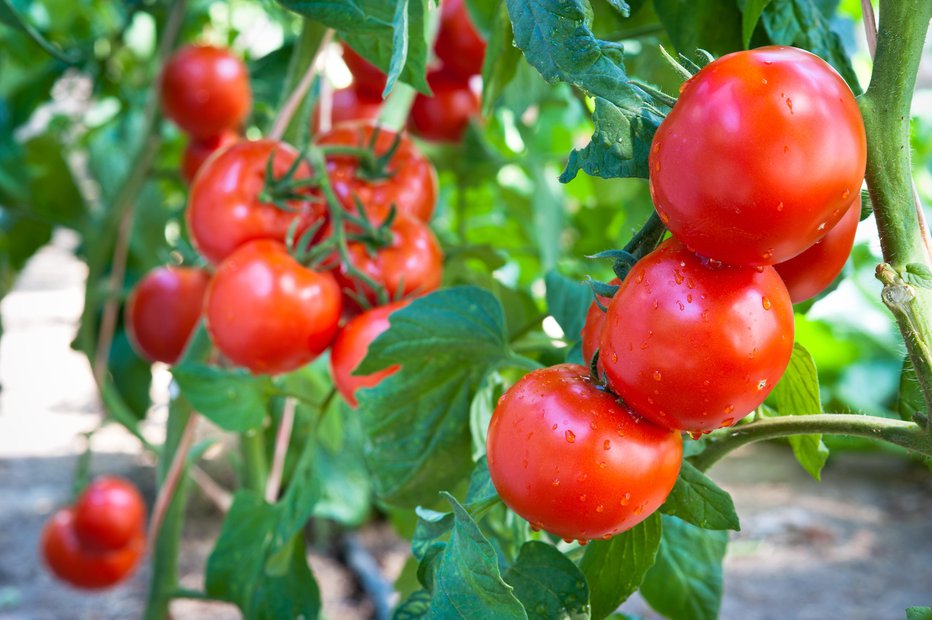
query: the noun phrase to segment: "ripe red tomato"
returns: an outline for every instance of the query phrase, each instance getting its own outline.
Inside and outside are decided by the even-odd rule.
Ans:
[[[145,549],[145,536],[140,528],[126,545],[115,550],[96,550],[84,548],[75,533],[73,512],[69,507],[56,512],[46,524],[43,531],[41,544],[43,557],[48,567],[57,577],[77,587],[88,589],[99,589],[112,586],[126,578],[138,563]]]
[[[195,268],[173,267],[161,267],[152,270],[137,283],[129,297],[125,309],[126,332],[136,350],[147,360],[173,364],[179,360],[200,318],[205,293],[210,277],[204,270]]]
[[[220,352],[234,363],[257,373],[276,374],[296,369],[313,360],[328,347],[337,331],[341,310],[341,295],[339,287],[331,274],[305,268],[290,256],[282,243],[267,239],[252,242],[238,249],[219,266],[207,291],[205,311],[207,329]]]
[[[290,210],[283,210],[271,203],[263,202],[260,196],[266,180],[266,168],[269,157],[274,155],[273,172],[277,179],[285,174],[300,154],[290,145],[271,140],[241,141],[229,147],[214,158],[200,171],[191,188],[186,216],[192,242],[201,254],[214,264],[218,264],[240,246],[255,239],[272,239],[283,241],[296,216],[303,219],[298,233],[326,215],[322,203],[306,201],[287,201]],[[294,176],[295,180],[312,177],[311,169],[302,162]]]
[[[392,299],[424,294],[435,290],[440,286],[443,262],[443,254],[435,237],[428,227],[419,220],[400,214],[395,219],[390,228],[392,238],[391,245],[377,249],[373,255],[364,242],[350,242],[348,246],[350,263],[386,290]],[[368,300],[371,305],[378,301],[377,293],[364,283],[351,277],[345,265],[341,264],[336,276],[341,287],[352,291]],[[344,303],[351,308],[357,303],[349,296]]]
[[[435,46],[436,55],[442,62],[444,71],[451,75],[459,76],[464,81],[473,75],[481,74],[486,44],[476,30],[463,0],[442,0],[441,5],[440,25]]]
[[[331,124],[336,125],[353,121],[366,121],[371,122],[377,119],[382,105],[381,100],[373,101],[362,96],[354,87],[351,86],[333,91],[331,115]],[[313,110],[311,127],[314,134],[320,133],[320,105],[318,104]]]
[[[725,55],[706,66],[685,84],[677,102],[654,136],[649,158],[651,195],[659,215],[674,235],[698,253],[730,264],[767,265],[785,261],[804,251],[836,224],[859,191],[865,173],[866,145],[864,128],[856,100],[842,78],[823,59],[802,50],[785,47],[768,47]]]
[[[113,476],[106,476],[95,479],[83,492],[73,507],[73,525],[75,534],[83,548],[100,551],[120,549],[128,544],[142,532],[144,528],[146,513],[145,504],[142,497],[134,485],[125,479]]]
[[[351,212],[356,212],[356,198],[360,201],[367,213],[376,221],[383,221],[391,205],[395,205],[397,211],[428,222],[433,212],[437,195],[437,184],[436,173],[431,163],[413,144],[407,137],[369,123],[358,122],[341,124],[319,138],[317,142],[321,147],[340,146],[367,148],[374,133],[378,131],[373,150],[375,156],[384,156],[396,141],[400,140],[396,150],[387,163],[384,170],[368,170],[358,157],[350,155],[328,155],[327,160],[328,175],[334,190],[344,207]]]
[[[236,142],[240,138],[235,131],[225,131],[217,135],[202,140],[194,139],[189,141],[186,146],[182,157],[181,170],[182,177],[188,184],[192,182],[198,171],[207,159],[216,152]]]
[[[543,529],[567,540],[607,538],[629,529],[658,509],[674,485],[681,467],[682,441],[680,433],[659,427],[635,415],[612,395],[593,384],[585,367],[569,363],[530,372],[501,397],[493,414],[487,437],[487,455],[491,479],[502,500],[536,529]]]
[[[331,348],[330,362],[333,379],[336,387],[348,404],[354,408],[358,405],[354,393],[361,388],[373,387],[398,370],[400,366],[393,366],[368,375],[357,376],[352,373],[365,358],[370,344],[390,326],[389,319],[392,313],[406,306],[410,300],[403,300],[366,311],[350,320],[339,332]]]
[[[187,45],[176,51],[164,66],[161,78],[161,101],[165,114],[193,138],[206,139],[228,130],[238,129],[250,112],[252,98],[248,71],[243,62],[228,50],[215,47]]]
[[[383,71],[362,57],[344,42],[342,48],[344,61],[353,76],[353,84],[356,89],[363,97],[372,101],[381,101],[383,91],[386,85],[387,77]]]
[[[791,259],[774,266],[786,285],[793,303],[798,303],[814,297],[825,289],[841,272],[852,249],[860,217],[861,207],[860,192],[858,197],[838,223],[821,239],[802,253]]]
[[[588,310],[584,324],[581,333],[581,343],[583,359],[586,365],[590,364],[593,356],[599,347],[605,319],[605,312],[593,301]],[[608,308],[612,298],[599,295],[599,300],[603,307]],[[620,281],[617,277],[608,282],[612,285],[619,285]]]
[[[476,117],[480,109],[480,99],[472,89],[458,78],[449,76],[441,72],[433,72],[428,75],[428,82],[433,92],[433,96],[418,94],[413,103],[408,121],[408,128],[416,135],[426,140],[441,142],[455,142],[459,141],[471,118]]]
[[[633,267],[608,307],[600,348],[600,360],[611,388],[634,410],[655,423],[674,429],[701,432],[731,425],[761,404],[785,371],[792,353],[794,325],[791,301],[782,280],[773,268],[711,264],[688,250],[681,242],[672,237]]]

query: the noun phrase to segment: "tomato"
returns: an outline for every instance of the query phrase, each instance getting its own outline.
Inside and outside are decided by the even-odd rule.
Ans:
[[[173,364],[179,360],[200,318],[204,295],[210,278],[206,272],[196,268],[174,267],[161,267],[152,270],[138,282],[129,296],[125,309],[125,317],[127,334],[135,349],[147,360]]]
[[[248,70],[242,61],[225,49],[215,47],[187,45],[181,48],[172,55],[163,68],[160,89],[162,106],[166,115],[193,138],[206,139],[220,134],[226,130],[236,130],[242,125],[250,111],[252,98]]]
[[[442,0],[441,6],[440,24],[434,51],[443,64],[443,70],[449,74],[458,76],[465,81],[471,76],[481,74],[486,44],[476,30],[463,0]]]
[[[271,140],[241,141],[229,147],[214,158],[200,171],[191,188],[186,216],[192,242],[201,254],[214,264],[218,264],[240,246],[255,239],[271,239],[283,241],[297,216],[302,220],[298,233],[326,215],[322,202],[291,200],[286,203],[291,210],[283,210],[259,198],[266,181],[266,167],[269,159],[274,153],[273,171],[275,178],[281,178],[300,155],[291,145]],[[302,162],[294,176],[296,180],[312,176],[310,168]]]
[[[391,314],[407,305],[410,301],[404,300],[368,310],[350,320],[339,332],[331,348],[330,360],[332,375],[336,388],[351,407],[357,407],[355,392],[361,388],[373,387],[398,370],[400,366],[393,366],[368,375],[357,376],[352,373],[365,358],[370,344],[390,326],[389,319]]]
[[[96,478],[83,492],[73,507],[73,525],[74,531],[82,547],[95,550],[117,550],[127,545],[143,531],[146,514],[145,504],[137,488],[125,479],[112,476]]]
[[[341,295],[339,287],[331,274],[305,268],[290,256],[282,243],[271,240],[257,240],[239,248],[219,266],[207,291],[205,311],[207,329],[220,352],[234,363],[257,373],[278,374],[301,367],[315,358],[327,348],[337,331],[341,310]]]
[[[378,249],[373,253],[364,242],[352,242],[348,244],[349,261],[358,271],[362,272],[387,291],[390,298],[395,299],[422,294],[435,290],[440,286],[443,262],[443,254],[435,237],[428,227],[417,219],[399,214],[390,227],[391,244]],[[377,294],[370,286],[351,277],[346,265],[341,264],[336,276],[342,288],[352,291],[357,295],[364,297],[373,305],[379,300]],[[349,307],[357,305],[351,296],[345,300]]]
[[[837,223],[860,189],[865,170],[866,152],[865,132],[857,103],[845,81],[823,60],[803,50],[784,47],[768,47],[725,55],[709,64],[683,85],[679,99],[656,133],[649,156],[651,193],[658,214],[674,235],[699,254],[731,264],[766,265],[783,262],[807,249]]]
[[[480,100],[477,94],[466,84],[457,78],[452,78],[441,72],[428,73],[428,82],[434,94],[429,97],[419,93],[414,100],[408,121],[408,128],[416,135],[427,140],[441,142],[455,142],[459,141],[471,118],[478,116],[480,109]]]
[[[814,297],[828,287],[841,272],[852,249],[860,217],[861,208],[860,193],[839,222],[822,238],[802,253],[787,261],[773,265],[786,285],[793,303],[798,303]]]
[[[599,347],[605,319],[605,310],[604,312],[594,300],[589,307],[581,333],[581,344],[583,360],[588,366],[591,362],[592,358]],[[608,308],[612,298],[599,295],[599,300],[603,307]],[[617,278],[613,278],[609,283],[611,285],[619,285],[621,281]]]
[[[216,152],[236,142],[240,138],[235,131],[225,131],[217,135],[201,140],[195,139],[189,140],[182,155],[181,172],[182,176],[188,184],[192,182],[198,171],[207,159]]]
[[[681,242],[672,237],[633,267],[608,307],[600,348],[600,360],[611,388],[633,409],[655,423],[674,429],[702,432],[733,424],[763,402],[787,368],[793,346],[794,322],[791,301],[782,280],[772,267],[731,266],[711,263],[690,252]]]
[[[145,549],[145,536],[140,528],[126,545],[115,550],[94,550],[83,547],[75,532],[74,513],[69,507],[55,513],[44,527],[41,542],[42,553],[46,564],[57,577],[77,587],[88,589],[98,589],[112,586],[126,578],[138,563]]]
[[[530,372],[501,397],[492,416],[486,443],[490,477],[501,499],[515,512],[537,529],[543,529],[567,540],[578,539],[583,542],[597,538],[608,538],[633,527],[659,508],[674,485],[681,467],[682,439],[679,433],[655,425],[635,415],[612,395],[593,384],[585,367],[571,363]]]
[[[381,101],[383,91],[386,85],[387,77],[383,71],[362,57],[344,42],[342,48],[344,61],[353,76],[353,85],[361,96],[372,101]]]
[[[353,86],[333,91],[331,114],[331,124],[335,125],[352,121],[376,121],[381,109],[381,100],[373,101],[362,96]],[[318,104],[313,110],[311,127],[314,134],[320,133],[320,105]]]
[[[358,122],[339,125],[318,139],[319,146],[367,148],[374,133],[378,131],[374,144],[373,154],[377,157],[385,155],[395,142],[399,140],[397,148],[382,170],[373,170],[353,155],[327,155],[327,165],[329,178],[335,192],[346,209],[355,212],[357,199],[373,219],[382,221],[393,204],[399,213],[408,214],[425,222],[429,220],[433,212],[437,195],[437,182],[436,173],[431,163],[413,144],[407,137],[370,123]]]

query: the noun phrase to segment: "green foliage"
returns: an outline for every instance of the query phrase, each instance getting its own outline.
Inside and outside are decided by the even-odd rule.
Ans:
[[[254,376],[244,369],[225,370],[197,363],[188,363],[172,367],[172,373],[180,388],[182,393],[199,412],[223,429],[235,432],[243,432],[259,427],[264,421],[267,411],[269,398],[277,392],[271,380],[265,375]]]
[[[739,530],[740,526],[733,502],[729,494],[720,488],[709,478],[688,461],[684,459],[677,482],[660,510],[665,514],[677,517],[687,523],[710,530]]]
[[[590,617],[588,604],[589,596],[588,586],[579,568],[564,555],[551,545],[536,541],[529,541],[523,545],[516,560],[503,575],[504,581],[514,588],[514,594],[523,605],[530,620],[582,620]]]

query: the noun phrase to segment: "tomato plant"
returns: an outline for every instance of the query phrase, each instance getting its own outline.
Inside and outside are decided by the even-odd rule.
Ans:
[[[138,490],[129,482],[119,477],[105,476],[94,480],[79,497],[73,508],[73,526],[74,534],[83,548],[95,551],[112,551],[125,547],[142,534],[145,522],[145,504]]]

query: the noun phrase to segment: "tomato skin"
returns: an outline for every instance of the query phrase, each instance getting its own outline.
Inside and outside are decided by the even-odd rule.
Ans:
[[[609,537],[629,529],[646,518],[661,505],[674,485],[681,466],[682,438],[679,433],[655,425],[633,414],[617,399],[591,382],[586,367],[572,364],[564,364],[531,372],[505,393],[496,406],[490,425],[486,445],[491,479],[502,500],[535,528],[542,529],[568,540],[577,539],[581,541]]]
[[[64,508],[55,513],[46,524],[42,532],[41,549],[46,565],[57,577],[74,586],[86,589],[100,589],[112,586],[129,576],[138,563],[145,549],[145,538],[141,529],[122,547],[115,550],[97,551],[83,547],[74,530],[74,517],[72,509]]]
[[[116,550],[125,546],[142,532],[144,528],[146,512],[144,500],[135,486],[125,479],[113,476],[104,476],[96,479],[86,488],[73,507],[73,525],[75,534],[83,548],[101,551]]]
[[[138,282],[129,296],[125,309],[125,315],[127,334],[136,351],[147,360],[173,364],[179,360],[200,318],[204,297],[210,277],[204,270],[196,268],[176,267],[161,267],[152,270]]]
[[[165,65],[161,77],[161,101],[165,114],[190,136],[200,139],[206,139],[228,130],[238,130],[250,112],[252,100],[248,70],[242,61],[225,49],[209,46],[187,45],[175,52]]]
[[[391,205],[395,205],[397,211],[427,222],[432,216],[437,196],[437,179],[434,167],[406,136],[402,135],[397,149],[386,166],[387,178],[372,180],[366,178],[357,158],[349,155],[331,155],[327,157],[327,172],[334,191],[347,211],[356,212],[356,198],[374,221],[383,221]],[[342,123],[317,139],[319,146],[345,146],[366,148],[378,126],[368,122]],[[393,131],[379,127],[374,146],[374,152],[378,157],[388,152],[398,135]]]
[[[445,73],[458,76],[465,81],[471,76],[481,74],[486,45],[476,30],[463,0],[442,0],[441,5],[440,25],[435,46],[435,53],[442,63]]]
[[[656,132],[649,157],[651,194],[658,213],[674,235],[699,254],[731,264],[766,265],[782,262],[804,251],[834,226],[859,191],[865,173],[866,155],[865,130],[855,98],[842,78],[825,62],[806,51],[784,47],[767,47],[730,54],[713,61],[685,83],[677,103]]]
[[[383,71],[365,59],[356,52],[346,43],[342,43],[343,60],[353,76],[353,85],[359,94],[368,100],[377,102],[382,100],[382,93],[386,85],[387,77]]]
[[[861,207],[860,193],[858,197],[838,223],[822,238],[802,253],[789,260],[774,266],[786,285],[793,303],[799,303],[817,295],[830,285],[841,272],[852,249],[860,217]]]
[[[351,86],[333,91],[331,115],[331,124],[336,125],[353,121],[361,121],[374,122],[378,117],[382,105],[381,100],[373,101],[362,96],[352,85]],[[314,134],[320,133],[320,108],[319,104],[313,109],[311,129]]]
[[[368,375],[358,376],[352,374],[366,356],[370,344],[390,326],[389,318],[392,313],[406,306],[410,300],[404,300],[368,310],[348,321],[338,334],[331,348],[330,360],[332,376],[337,389],[349,405],[354,408],[358,405],[354,394],[358,389],[372,387],[380,383],[383,379],[397,371],[400,367],[396,365]]]
[[[240,141],[229,147],[210,160],[197,176],[191,188],[186,215],[191,240],[200,253],[213,264],[218,264],[240,246],[252,240],[265,239],[284,241],[295,217],[303,218],[298,233],[326,215],[322,204],[303,201],[287,201],[292,211],[282,210],[270,203],[262,202],[259,197],[265,181],[267,160],[274,154],[273,171],[276,178],[280,178],[300,155],[291,145],[271,140]],[[295,180],[310,177],[312,173],[309,167],[302,162],[294,176]]]
[[[426,140],[437,142],[459,142],[471,118],[478,116],[480,109],[480,100],[477,94],[457,77],[451,77],[442,72],[429,73],[427,79],[434,95],[429,97],[419,93],[415,98],[408,121],[408,127],[412,133]]]
[[[238,141],[239,137],[235,131],[225,131],[217,135],[202,140],[194,139],[188,142],[182,155],[181,172],[183,178],[187,184],[191,184],[197,173],[207,159],[216,152]]]
[[[219,266],[208,289],[204,309],[208,331],[220,352],[237,365],[245,367],[254,373],[277,374],[296,369],[310,362],[327,348],[336,334],[341,311],[341,293],[333,276],[327,272],[317,272],[302,266],[290,256],[282,243],[271,240],[257,240],[239,248]]]
[[[600,347],[600,359],[610,386],[631,408],[653,422],[671,428],[700,433],[733,424],[762,403],[788,366],[793,345],[794,321],[790,296],[773,267],[713,266],[688,250],[681,242],[672,237],[632,268],[608,309]]]
[[[580,335],[583,360],[587,366],[591,363],[592,358],[596,351],[599,347],[605,319],[605,313],[594,300],[588,309],[585,321]],[[610,304],[612,298],[599,295],[599,300],[603,307],[607,308]],[[613,278],[608,284],[616,286],[620,284],[619,278]]]

